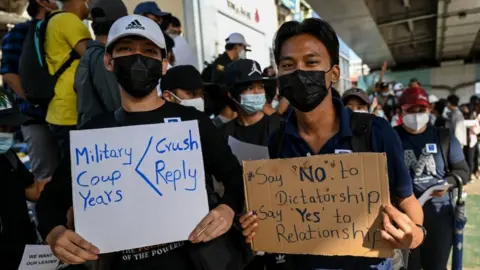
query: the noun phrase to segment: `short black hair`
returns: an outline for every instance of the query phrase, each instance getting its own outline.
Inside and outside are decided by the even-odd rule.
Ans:
[[[339,64],[339,41],[336,33],[332,27],[324,20],[316,18],[307,18],[303,22],[291,21],[287,22],[282,25],[277,32],[273,44],[275,61],[278,65],[280,57],[281,49],[284,43],[289,39],[296,36],[304,34],[312,35],[325,45],[331,60],[331,66]]]
[[[171,23],[173,27],[181,27],[181,23],[179,19],[177,17],[173,16],[170,19],[170,23]]]
[[[227,43],[225,46],[225,50],[228,51],[232,50],[237,44],[235,44]]]
[[[94,33],[97,36],[107,36],[111,28],[114,23],[114,21],[108,22],[97,22],[93,21],[91,25]]]
[[[36,17],[40,7],[38,3],[34,0],[30,0],[28,5],[27,7],[27,11],[28,15],[32,18],[34,18]]]
[[[163,32],[165,40],[166,47],[167,53],[168,53],[172,52],[174,45],[175,47],[175,43],[174,41],[169,35],[164,32]]]
[[[457,107],[459,103],[459,97],[457,95],[451,94],[453,95],[448,96],[447,100],[449,104],[450,103],[453,106]]]

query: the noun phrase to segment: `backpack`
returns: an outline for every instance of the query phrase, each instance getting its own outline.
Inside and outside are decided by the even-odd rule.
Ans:
[[[352,137],[350,141],[351,150],[354,152],[371,152],[371,129],[373,118],[376,117],[372,114],[362,113],[358,113],[352,112],[350,119],[350,128],[352,132]],[[270,156],[277,158],[280,156],[282,148],[286,125],[282,120],[280,128],[277,134],[274,142],[269,150]]]
[[[64,12],[61,11],[48,14],[45,19],[40,21],[36,20],[31,21],[23,46],[19,66],[19,70],[22,86],[25,92],[26,99],[33,104],[46,108],[53,97],[55,93],[55,88],[58,78],[70,67],[74,60],[81,58],[74,50],[71,51],[69,59],[53,74],[50,74],[46,60],[45,44],[46,38],[46,33],[48,22],[55,16]]]

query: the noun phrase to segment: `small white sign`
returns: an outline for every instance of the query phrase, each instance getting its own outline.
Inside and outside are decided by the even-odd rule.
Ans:
[[[183,122],[78,131],[70,132],[71,140],[72,183],[75,228],[77,233],[100,249],[101,254],[185,240],[209,211],[205,182],[205,177],[201,144],[197,120]]]
[[[50,246],[46,245],[26,245],[22,259],[18,270],[55,270],[59,264],[59,260],[52,252]]]
[[[228,142],[233,154],[237,157],[240,164],[242,164],[242,161],[257,160],[269,159],[268,147],[257,145],[252,144],[243,142],[229,135]]]

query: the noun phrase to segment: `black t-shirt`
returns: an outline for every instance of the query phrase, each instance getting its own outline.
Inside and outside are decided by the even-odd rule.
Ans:
[[[17,157],[13,151],[9,150],[6,154],[0,155],[0,249],[0,261],[1,269],[17,269],[21,259],[26,244],[34,244],[36,240],[36,236],[35,229],[29,218],[28,210],[26,202],[25,189],[34,183],[34,177]],[[10,161],[17,162],[14,166]],[[7,159],[6,155],[10,156]]]
[[[231,136],[243,142],[258,145],[264,146],[268,146],[269,138],[273,134],[279,129],[282,118],[275,114],[270,116],[265,114],[265,115],[261,120],[256,123],[252,125],[246,126],[241,125],[236,119],[224,124],[222,128],[225,136],[227,138]]]
[[[236,158],[232,153],[221,133],[217,129],[209,118],[204,114],[191,107],[187,107],[174,103],[167,102],[156,110],[145,112],[128,112],[121,110],[116,113],[105,114],[95,117],[84,125],[83,129],[90,129],[137,125],[164,123],[164,118],[178,118],[182,121],[198,120],[201,145],[206,175],[211,174],[225,186],[225,193],[220,203],[228,204],[237,214],[241,212],[244,204],[242,171]],[[119,252],[115,254],[114,269],[125,270],[146,270],[151,269],[174,270],[188,270],[193,269],[188,254],[188,241],[167,244]],[[212,191],[213,184],[210,178],[206,178],[206,183]]]

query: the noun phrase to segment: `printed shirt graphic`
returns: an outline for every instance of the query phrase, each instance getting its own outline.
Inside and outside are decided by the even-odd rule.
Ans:
[[[407,132],[402,128],[400,128],[398,133],[403,145],[405,163],[411,174],[413,181],[415,195],[418,197],[427,189],[433,185],[442,184],[445,176],[445,164],[443,160],[438,137],[435,128],[429,125],[426,131],[420,134],[414,135]],[[448,158],[450,163],[456,163],[464,159],[462,150],[458,142],[453,135],[451,136],[450,145],[450,150]],[[448,196],[443,197],[448,199]]]

